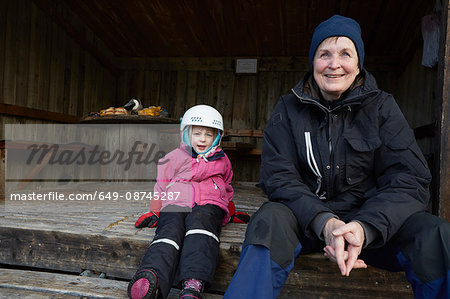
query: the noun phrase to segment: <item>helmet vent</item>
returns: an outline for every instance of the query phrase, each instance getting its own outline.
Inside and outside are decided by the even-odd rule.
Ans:
[[[198,117],[191,117],[191,121],[194,122],[203,122],[202,117],[200,116],[196,116]]]

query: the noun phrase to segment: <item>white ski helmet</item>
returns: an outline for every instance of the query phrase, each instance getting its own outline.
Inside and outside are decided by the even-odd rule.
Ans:
[[[181,137],[183,142],[191,147],[190,141],[189,130],[194,125],[209,127],[214,128],[218,130],[217,136],[212,145],[212,147],[219,145],[224,130],[223,127],[223,119],[221,114],[214,108],[210,106],[206,105],[196,105],[187,110],[184,114],[181,121],[180,128]]]

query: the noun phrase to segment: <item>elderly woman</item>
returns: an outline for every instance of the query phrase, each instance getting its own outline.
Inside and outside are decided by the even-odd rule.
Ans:
[[[405,118],[391,95],[378,89],[374,77],[363,68],[364,48],[359,24],[352,19],[336,15],[318,25],[314,32],[309,54],[311,71],[292,89],[292,93],[281,97],[265,129],[260,178],[261,187],[267,194],[269,199],[253,216],[248,226],[239,265],[224,298],[276,298],[294,264],[295,258],[300,254],[323,251],[328,258],[336,263],[342,275],[348,276],[353,268],[366,268],[367,264],[394,271],[404,270],[417,298],[450,298],[449,276],[450,224],[426,212],[429,199],[430,172]]]

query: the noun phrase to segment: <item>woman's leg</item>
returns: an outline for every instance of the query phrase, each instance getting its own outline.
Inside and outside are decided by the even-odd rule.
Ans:
[[[435,216],[425,212],[421,212],[413,215],[407,219],[391,242],[393,242],[400,247],[401,251],[397,254],[397,258],[406,273],[406,277],[413,287],[415,298],[450,298],[450,224],[444,220]]]
[[[234,299],[239,298],[276,298],[280,292],[288,276],[294,265],[295,258],[299,255],[301,250],[310,252],[314,251],[319,242],[315,242],[307,239],[300,231],[296,218],[290,209],[286,206],[280,203],[274,202],[267,202],[253,215],[248,225],[246,233],[246,238],[244,242],[238,267],[226,292],[224,298]]]
[[[413,288],[415,298],[450,298],[449,286],[450,282],[450,224],[442,219],[425,212],[420,212],[409,217],[399,230],[387,244],[380,248],[368,249],[363,250],[360,256],[366,263],[372,266],[392,271],[405,271],[406,277],[411,284]]]

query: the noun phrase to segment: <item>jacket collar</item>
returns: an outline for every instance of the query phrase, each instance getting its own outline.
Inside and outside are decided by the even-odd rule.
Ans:
[[[377,86],[375,78],[363,68],[356,78],[354,83],[350,87],[341,97],[341,99],[331,102],[324,100],[321,95],[319,88],[312,75],[311,71],[306,74],[303,79],[292,88],[292,92],[299,98],[301,102],[308,104],[312,104],[319,107],[322,110],[329,113],[343,108],[361,104],[367,96],[380,92]]]
[[[205,158],[209,161],[213,161],[216,160],[225,156],[225,154],[223,150],[221,148],[217,147],[216,150],[208,155],[209,156]],[[191,154],[192,158],[197,158],[198,156],[198,155],[193,149],[193,148],[183,143],[181,143],[180,147],[186,152]]]

